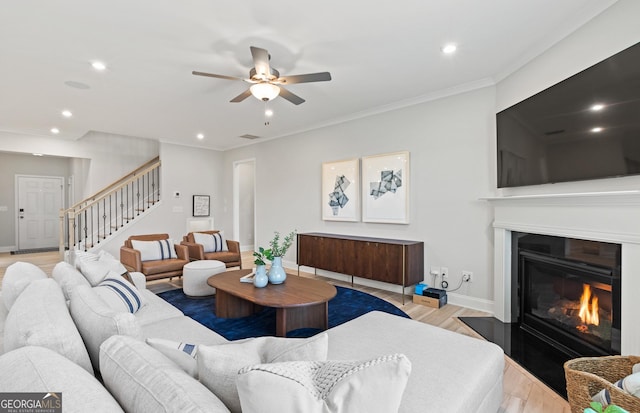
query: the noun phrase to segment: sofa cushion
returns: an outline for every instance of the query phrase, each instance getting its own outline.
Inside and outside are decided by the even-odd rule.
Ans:
[[[173,271],[182,271],[185,264],[189,262],[188,260],[176,259],[165,259],[163,260],[142,262],[142,272],[147,275],[152,275],[170,272]]]
[[[146,305],[146,302],[135,286],[116,273],[110,272],[108,276],[99,284],[93,289],[104,301],[111,309],[120,312],[136,313],[142,306]]]
[[[100,369],[105,385],[127,412],[228,412],[228,410],[218,398],[199,382],[184,372],[180,367],[156,350],[145,343],[128,337],[118,336],[112,336],[103,343],[100,350]]]
[[[197,379],[198,377],[198,368],[196,358],[199,346],[196,344],[181,342],[157,338],[147,338],[146,341],[149,345],[159,351],[183,369],[188,374]]]
[[[157,321],[152,323],[140,324],[143,336],[146,338],[150,337],[192,343],[196,343],[200,345],[213,345],[227,343],[228,340],[189,317],[183,315],[178,317],[173,317]],[[148,306],[145,306],[136,316],[138,319],[140,313],[152,308],[152,303]]]
[[[83,274],[77,270],[74,266],[66,262],[62,261],[55,265],[52,271],[52,278],[60,285],[66,300],[69,300],[71,291],[76,285],[83,285],[90,286],[90,284]]]
[[[5,323],[4,334],[4,348],[6,352],[25,346],[42,346],[50,349],[74,362],[93,375],[93,370],[83,341],[76,327],[71,318],[61,289],[53,279],[45,279],[32,282],[18,298],[9,312]]]
[[[149,261],[162,260],[174,258],[177,258],[173,240],[169,239],[165,239],[163,240],[148,241],[132,240],[131,241],[132,248],[139,251],[141,255],[141,261]]]
[[[464,412],[495,412],[500,408],[503,392],[504,353],[500,347],[492,343],[460,334],[413,320],[377,311],[373,311],[348,322],[328,330],[329,340],[328,358],[334,360],[350,360],[376,357],[380,355],[401,352],[411,360],[413,367],[400,408],[400,412],[416,412],[425,410],[425,406],[429,406],[429,411]]]
[[[47,393],[52,392],[58,392],[62,394],[62,408],[65,413],[114,413],[124,411],[97,379],[83,369],[66,358],[47,348],[32,346],[28,346],[12,351],[0,356],[0,389],[4,392],[28,393],[35,392]]]
[[[215,260],[224,262],[224,263],[236,261],[240,261],[240,254],[235,252],[226,251],[224,252],[213,252],[204,254],[204,258],[207,260]]]
[[[8,266],[2,279],[2,295],[5,307],[9,310],[17,298],[21,293],[31,282],[35,280],[47,278],[47,274],[38,267],[30,263],[22,262],[17,262]]]
[[[199,346],[197,359],[199,380],[222,400],[230,411],[236,413],[242,412],[236,384],[237,373],[240,369],[249,365],[290,361],[298,361],[302,360],[321,361],[326,360],[327,354],[327,333],[322,333],[307,339],[272,337],[261,337],[223,344],[215,346]]]
[[[72,290],[69,308],[73,319],[83,339],[93,366],[97,371],[99,367],[99,349],[103,341],[114,335],[124,335],[141,339],[140,328],[133,314],[113,311],[104,302],[89,286],[78,286]]]
[[[219,232],[212,234],[206,233],[202,233],[194,232],[193,235],[195,243],[202,244],[205,253],[213,252],[217,252],[228,251],[228,247],[223,235]]]
[[[405,355],[395,354],[364,361],[305,361],[255,365],[241,369],[238,374],[237,385],[243,413],[279,412],[284,413],[294,413],[298,412],[313,413],[368,412],[397,412],[411,371],[411,364]]]

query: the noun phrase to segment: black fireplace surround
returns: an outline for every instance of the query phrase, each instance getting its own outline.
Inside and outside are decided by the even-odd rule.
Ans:
[[[521,328],[573,357],[620,354],[620,270],[621,248],[619,244],[615,244],[560,237],[513,232],[513,261],[512,322],[519,324]]]
[[[460,319],[488,340],[500,345],[509,357],[521,365],[566,399],[566,387],[563,364],[574,357],[620,354],[621,245],[542,235],[512,232],[512,242],[511,323],[503,323],[494,317],[461,317]],[[587,305],[588,315],[598,314],[598,320],[582,320],[580,307],[583,301]]]

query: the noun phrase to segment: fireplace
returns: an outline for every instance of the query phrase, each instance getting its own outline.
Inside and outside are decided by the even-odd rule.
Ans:
[[[512,320],[519,324],[521,328],[572,356],[620,354],[620,300],[621,292],[620,265],[621,249],[619,244],[581,240],[561,237],[513,232],[513,265]]]

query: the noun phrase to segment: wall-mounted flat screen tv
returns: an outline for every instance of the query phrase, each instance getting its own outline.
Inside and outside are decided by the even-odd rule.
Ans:
[[[640,174],[640,42],[527,99],[497,113],[497,186],[501,188],[616,177]]]

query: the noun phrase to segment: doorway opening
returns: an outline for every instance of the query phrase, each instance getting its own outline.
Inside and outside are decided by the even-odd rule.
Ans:
[[[255,158],[233,162],[233,216],[234,238],[240,242],[241,251],[250,251],[254,250],[254,246],[256,233],[255,206]]]

